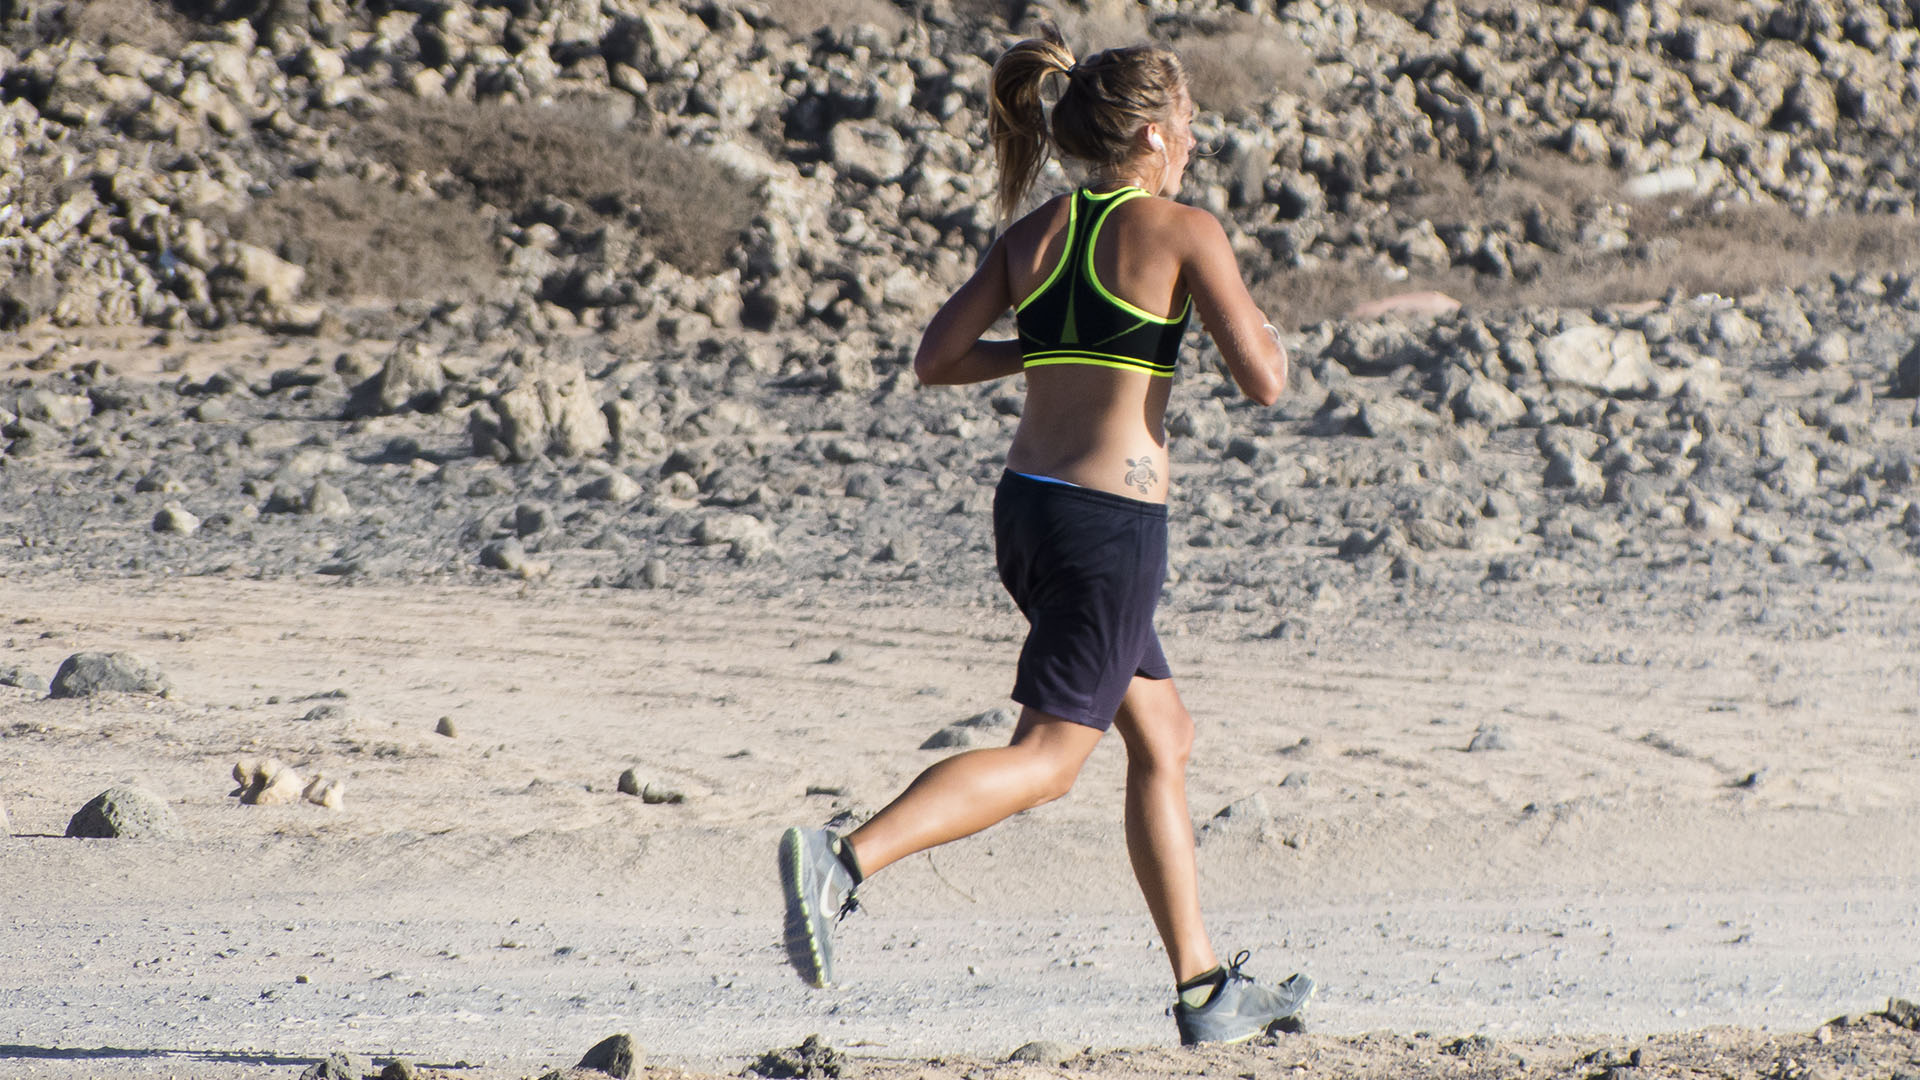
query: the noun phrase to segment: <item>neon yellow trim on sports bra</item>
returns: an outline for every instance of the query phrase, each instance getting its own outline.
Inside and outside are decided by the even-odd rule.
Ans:
[[[1142,319],[1161,325],[1173,325],[1187,317],[1187,308],[1191,306],[1191,295],[1187,299],[1187,306],[1178,314],[1171,316],[1159,316],[1140,308],[1109,291],[1099,277],[1095,268],[1094,259],[1099,233],[1112,212],[1125,202],[1149,194],[1139,187],[1124,187],[1107,195],[1119,197],[1112,207],[1096,219],[1086,245],[1085,268],[1086,279],[1097,292],[1115,306]]]
[[[1029,359],[1022,362],[1023,369],[1054,366],[1095,366],[1127,371],[1140,372],[1154,377],[1171,379],[1175,373],[1171,371],[1164,371],[1145,366],[1134,360],[1107,360],[1081,355],[1046,359]]]

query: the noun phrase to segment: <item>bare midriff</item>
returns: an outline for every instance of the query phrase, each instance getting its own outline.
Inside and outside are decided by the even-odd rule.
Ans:
[[[1092,366],[1059,366],[1026,371],[1027,390],[1021,420],[1005,460],[1012,471],[1044,476],[1152,503],[1166,502],[1170,468],[1163,418],[1173,379]]]

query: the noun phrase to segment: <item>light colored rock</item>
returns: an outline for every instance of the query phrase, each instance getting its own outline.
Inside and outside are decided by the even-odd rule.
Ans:
[[[384,361],[379,377],[378,404],[382,414],[391,414],[407,408],[420,408],[437,399],[446,386],[445,372],[439,360],[417,344],[409,343],[396,348]]]
[[[575,493],[581,498],[612,502],[629,502],[639,497],[644,490],[640,482],[624,472],[611,472],[585,484]]]
[[[276,758],[256,759],[249,758],[236,762],[232,775],[241,788],[235,792],[243,805],[285,805],[300,801],[307,787],[297,772]]]
[[[337,779],[327,777],[323,774],[316,774],[313,780],[306,785],[302,792],[302,797],[306,802],[332,810],[339,810],[343,808],[344,800],[344,783]]]
[[[38,421],[63,431],[71,431],[87,421],[93,414],[92,403],[86,395],[66,395],[42,389],[31,389],[20,394],[16,406],[18,416],[28,420]]]
[[[191,535],[197,531],[201,523],[199,518],[176,503],[167,503],[155,516],[152,522],[152,531],[182,535]]]
[[[1639,331],[1618,329],[1595,325],[1567,330],[1547,340],[1538,351],[1541,373],[1550,385],[1573,387],[1610,395],[1644,394],[1654,387],[1654,368],[1645,338]]]
[[[491,454],[496,443],[510,460],[529,461],[545,455],[568,458],[599,452],[607,444],[610,434],[606,416],[597,403],[583,368],[579,364],[537,363],[514,386],[491,399],[493,429],[475,428],[476,450]]]
[[[1514,744],[1503,727],[1499,725],[1483,725],[1476,730],[1466,749],[1470,752],[1481,752],[1514,749]]]
[[[266,249],[246,243],[236,243],[226,264],[256,297],[269,304],[282,305],[294,302],[304,282],[306,272],[303,268],[280,258]]]
[[[1527,406],[1523,399],[1501,383],[1483,376],[1475,376],[1456,398],[1454,404],[1455,413],[1459,418],[1473,420],[1492,430],[1511,426],[1526,414]]]

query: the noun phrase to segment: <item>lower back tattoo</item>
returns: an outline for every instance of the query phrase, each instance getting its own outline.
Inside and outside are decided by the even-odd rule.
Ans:
[[[1126,485],[1134,487],[1143,494],[1148,493],[1158,478],[1154,470],[1151,456],[1143,456],[1136,459],[1127,459],[1129,469],[1123,480]]]

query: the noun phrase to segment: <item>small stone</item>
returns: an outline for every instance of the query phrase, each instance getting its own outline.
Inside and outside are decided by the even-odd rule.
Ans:
[[[608,1037],[588,1050],[578,1063],[577,1068],[595,1070],[623,1080],[632,1077],[638,1060],[637,1049],[630,1035],[619,1033]]]
[[[1891,997],[1883,1015],[1892,1022],[1915,1031],[1920,1031],[1920,1005],[1908,1000]]]
[[[820,1040],[818,1034],[809,1036],[797,1047],[768,1051],[746,1068],[748,1073],[774,1080],[838,1078],[852,1071],[845,1056]]]
[[[449,738],[457,738],[457,728],[451,716],[442,716],[437,722],[434,730],[436,734]]]
[[[181,833],[179,822],[172,809],[156,795],[138,787],[118,786],[107,789],[83,806],[70,820],[65,834],[70,838],[177,839]]]
[[[1794,358],[1795,366],[1808,370],[1824,370],[1841,366],[1851,361],[1851,350],[1849,341],[1845,335],[1835,332],[1829,332],[1821,335],[1798,352]]]
[[[1272,824],[1273,815],[1263,795],[1256,792],[1233,802],[1219,810],[1201,829],[1200,842],[1207,842],[1229,836],[1251,836],[1264,839],[1268,828]]]
[[[1468,752],[1478,752],[1515,749],[1513,743],[1504,728],[1498,725],[1483,725],[1477,729],[1466,748]]]
[[[241,759],[235,765],[232,774],[239,788],[231,794],[238,795],[241,803],[247,805],[287,805],[298,801],[303,797],[306,786],[296,771],[275,758],[259,759]]]
[[[404,1059],[396,1059],[389,1062],[378,1075],[380,1080],[420,1080],[418,1071],[411,1062]]]
[[[176,503],[167,503],[155,516],[151,525],[153,531],[157,532],[181,535],[191,535],[199,529],[201,523],[199,518]]]
[[[1080,1054],[1079,1050],[1066,1044],[1049,1040],[1037,1040],[1022,1045],[1009,1054],[1006,1060],[1010,1063],[1031,1063],[1057,1067]]]
[[[350,516],[353,507],[344,492],[329,481],[323,479],[316,481],[306,494],[301,512],[311,516],[326,518],[340,518]]]
[[[687,802],[687,797],[684,792],[661,784],[649,782],[643,786],[639,794],[643,802],[650,805],[678,805]]]
[[[577,493],[580,498],[613,502],[629,502],[639,497],[644,492],[641,483],[623,472],[613,472],[598,478],[582,486]]]
[[[619,793],[638,797],[642,792],[642,784],[635,769],[629,767],[618,776],[617,789]]]
[[[302,790],[302,797],[306,802],[331,810],[339,810],[343,808],[344,800],[344,783],[337,779],[331,779],[322,774],[316,774],[315,778]]]
[[[50,696],[56,698],[84,697],[104,692],[166,694],[172,690],[171,682],[155,665],[130,653],[120,652],[82,652],[71,655],[61,665],[50,684]]]
[[[21,665],[9,663],[0,663],[0,686],[10,686],[33,693],[46,694],[50,685],[45,678]]]
[[[301,1074],[300,1080],[360,1080],[366,1070],[363,1063],[346,1054],[332,1054],[311,1066]]]
[[[484,545],[479,554],[479,562],[486,567],[516,573],[521,572],[528,563],[526,548],[516,539],[509,538]]]
[[[1303,771],[1295,770],[1287,773],[1279,783],[1281,788],[1304,788],[1309,785],[1310,773]]]
[[[1011,733],[1017,721],[1010,709],[994,708],[948,725],[940,729],[920,744],[920,749],[963,749],[1003,740],[995,737],[1001,733]]]

